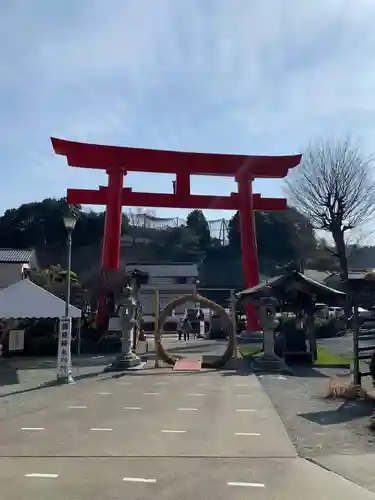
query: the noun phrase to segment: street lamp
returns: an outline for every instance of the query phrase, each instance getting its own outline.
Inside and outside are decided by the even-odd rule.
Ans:
[[[68,260],[66,282],[65,311],[64,317],[60,319],[59,343],[58,350],[58,374],[57,376],[59,380],[68,383],[74,383],[74,379],[72,375],[71,350],[72,328],[72,319],[69,315],[71,280],[71,262],[72,240],[72,233],[75,227],[76,219],[73,215],[68,215],[62,218],[68,234],[67,241]]]
[[[64,226],[67,231],[68,235],[67,241],[68,261],[67,277],[66,284],[66,290],[65,311],[65,317],[69,317],[70,291],[71,293],[71,262],[72,240],[72,233],[75,227],[76,223],[76,219],[72,214],[67,216],[63,217]]]

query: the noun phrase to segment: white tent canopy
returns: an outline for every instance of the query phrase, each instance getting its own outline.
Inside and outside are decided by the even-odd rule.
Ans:
[[[0,291],[0,319],[12,319],[31,318],[60,318],[65,317],[65,302],[59,298],[27,279],[24,279]],[[69,304],[69,316],[73,318],[81,318],[81,310]]]

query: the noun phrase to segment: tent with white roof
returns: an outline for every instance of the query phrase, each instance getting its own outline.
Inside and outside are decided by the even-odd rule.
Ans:
[[[65,301],[57,297],[51,293],[27,279],[23,279],[12,285],[0,291],[0,319],[42,318],[61,318],[65,317]],[[74,306],[69,305],[69,316],[72,318],[81,318],[81,310]]]

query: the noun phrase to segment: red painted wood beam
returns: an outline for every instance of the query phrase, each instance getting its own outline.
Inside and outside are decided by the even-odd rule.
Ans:
[[[109,146],[68,141],[56,138],[51,138],[52,145],[55,152],[60,155],[66,156],[68,164],[75,167],[105,170],[109,169],[139,172],[148,172],[178,174],[201,175],[236,176],[240,172],[242,177],[255,178],[284,178],[290,169],[295,167],[300,163],[301,155],[278,156],[262,156],[219,154],[189,152],[169,151],[124,147]]]
[[[142,193],[132,192],[131,188],[123,188],[122,193],[122,206],[128,206],[166,208],[206,209],[229,210],[237,210],[239,206],[238,203],[238,194],[234,193],[230,196],[189,195],[185,196],[180,196],[172,194],[150,193]],[[99,190],[75,189],[68,189],[67,194],[68,204],[107,205],[107,187],[100,187]],[[253,194],[253,201],[254,210],[261,211],[284,211],[287,207],[287,203],[285,199],[279,198],[262,198],[260,194]]]

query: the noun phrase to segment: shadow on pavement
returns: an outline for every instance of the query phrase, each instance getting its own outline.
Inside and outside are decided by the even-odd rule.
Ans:
[[[12,366],[7,363],[2,362],[1,366],[0,367],[0,386],[12,385],[16,385],[20,383],[19,377],[16,369]]]
[[[329,378],[330,376],[319,369],[312,366],[306,366],[292,365],[288,367],[292,370],[292,377],[307,378]]]
[[[7,358],[6,361],[1,361],[0,368],[0,374],[2,370],[1,366],[4,364],[7,370],[23,371],[26,370],[42,370],[55,369],[57,365],[57,358],[47,358],[39,357],[41,358],[14,357],[12,358]],[[75,356],[72,357],[72,364],[74,368],[94,367],[109,363],[115,356],[115,354],[106,354],[108,355],[89,356],[83,356],[79,357]]]
[[[365,417],[369,417],[373,410],[373,405],[362,401],[357,401],[353,403],[344,403],[338,408],[327,410],[302,414],[299,414],[299,416],[313,422],[323,426],[327,425],[341,424]]]
[[[226,377],[231,376],[247,376],[254,373],[248,361],[244,358],[240,358],[236,359],[232,358],[223,369],[218,370],[222,376]]]
[[[30,387],[22,389],[17,389],[11,390],[6,393],[0,394],[0,399],[14,395],[23,394],[32,392],[46,388],[51,387],[57,387],[67,385],[55,379],[52,380]],[[97,377],[97,376],[103,374],[102,370],[100,371],[74,376],[75,381]],[[7,384],[2,384],[5,385]]]

